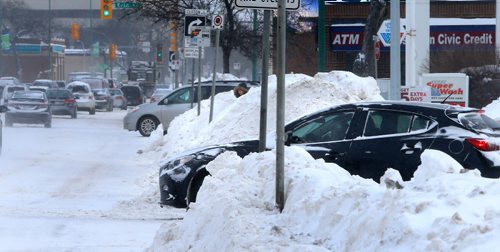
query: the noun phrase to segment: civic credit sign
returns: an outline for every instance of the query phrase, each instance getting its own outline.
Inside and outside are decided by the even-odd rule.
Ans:
[[[495,19],[475,19],[471,20],[454,18],[431,18],[429,45],[431,51],[442,50],[452,50],[458,47],[481,45],[490,46],[495,46]],[[351,24],[334,24],[330,26],[330,47],[332,51],[360,51],[363,43],[364,31],[365,25],[361,23],[355,23]],[[382,45],[380,51],[385,52],[390,50],[388,46]],[[405,41],[403,41],[401,49],[405,50]],[[404,19],[400,21],[403,23]]]

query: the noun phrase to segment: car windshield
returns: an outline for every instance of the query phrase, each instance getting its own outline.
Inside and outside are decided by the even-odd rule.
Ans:
[[[51,87],[51,82],[41,81],[35,81],[33,84],[33,86],[38,86]]]
[[[71,98],[71,93],[67,90],[49,90],[48,89],[47,94],[48,99],[66,99]]]
[[[111,95],[122,95],[122,94],[121,90],[117,89],[111,89],[109,90]]]
[[[470,129],[478,131],[500,131],[500,123],[489,117],[483,114],[477,112],[475,113],[462,113],[458,115],[458,119],[462,125],[463,125],[468,129]]]
[[[72,91],[70,92],[77,93],[75,92],[83,93],[87,93],[89,91],[86,86],[79,85],[75,85],[68,88]]]
[[[13,93],[12,99],[33,99],[44,100],[44,93],[37,91],[33,92],[17,91]]]

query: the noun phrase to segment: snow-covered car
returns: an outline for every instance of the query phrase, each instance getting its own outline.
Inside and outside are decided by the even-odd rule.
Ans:
[[[3,143],[2,136],[3,135],[2,130],[3,124],[1,118],[0,119],[0,153],[1,155],[2,145],[2,141]],[[3,113],[7,111],[7,107],[3,105],[0,105],[0,113]]]
[[[421,161],[421,155],[424,150],[431,149],[446,153],[468,170],[478,169],[483,177],[500,178],[500,124],[483,114],[481,110],[441,104],[391,101],[377,102],[353,103],[336,106],[305,116],[290,123],[285,126],[286,144],[304,148],[312,157],[337,164],[352,174],[378,181],[389,167],[399,171],[403,180],[410,180]],[[197,193],[204,179],[209,173],[204,167],[224,151],[234,151],[241,157],[258,151],[259,140],[251,140],[215,146],[211,146],[190,151],[169,160],[160,168],[159,184],[161,197],[160,204],[181,207],[195,201]]]
[[[76,100],[77,104],[77,109],[83,111],[88,111],[91,115],[95,114],[96,108],[96,104],[93,92],[92,92],[90,87],[87,83],[79,81],[75,81],[70,83],[65,87],[68,89],[72,92]]]
[[[37,124],[42,123],[46,128],[50,128],[52,124],[52,115],[48,99],[45,93],[40,91],[15,91],[9,101],[8,106],[8,110],[5,115],[5,126],[11,126],[15,123],[32,124]]]
[[[142,136],[149,136],[156,129],[158,125],[162,124],[165,133],[171,121],[178,115],[183,113],[191,108],[191,102],[196,103],[198,99],[198,89],[196,88],[192,89],[191,86],[183,86],[171,92],[171,93],[159,100],[151,103],[145,103],[131,109],[123,119],[123,123],[124,129],[131,131],[139,131]],[[231,91],[237,86],[244,82],[248,88],[258,86],[258,83],[245,81],[217,81],[215,87],[215,93],[217,94],[223,92]],[[202,100],[210,98],[211,92],[212,82],[206,82],[201,84],[201,98]]]

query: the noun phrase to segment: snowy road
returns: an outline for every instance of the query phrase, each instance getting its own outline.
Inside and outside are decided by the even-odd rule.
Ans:
[[[147,139],[142,137],[136,132],[129,132],[122,129],[122,119],[126,112],[116,110],[112,112],[99,112],[92,116],[80,111],[77,120],[71,119],[67,116],[53,116],[53,128],[47,129],[40,125],[16,125],[3,129],[4,137],[3,150],[0,161],[0,251],[140,251],[150,245],[159,226],[167,221],[182,217],[182,212],[175,209],[160,209],[157,204],[158,199],[152,194],[157,188],[151,188],[150,180],[157,176],[150,164],[138,157],[137,151],[145,146]]]

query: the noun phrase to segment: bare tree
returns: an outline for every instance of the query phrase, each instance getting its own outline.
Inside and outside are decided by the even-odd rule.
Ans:
[[[216,14],[220,14],[225,16],[224,22],[224,29],[221,33],[221,41],[220,45],[223,53],[223,68],[225,73],[229,73],[230,65],[229,61],[232,50],[237,49],[241,51],[246,55],[251,55],[255,49],[259,50],[260,40],[252,31],[252,15],[250,11],[246,9],[238,9],[235,5],[235,0],[224,0],[220,1],[210,0],[202,0],[198,1],[188,0],[137,0],[141,5],[140,7],[129,11],[126,15],[135,14],[149,19],[154,23],[162,23],[167,24],[170,22],[175,22],[178,29],[183,26],[185,9],[203,9],[208,11],[209,15],[207,18],[209,19]]]
[[[358,54],[354,62],[353,69],[353,73],[354,73],[360,76],[375,76],[374,53],[374,45],[373,36],[375,36],[381,24],[388,14],[387,0],[371,0],[370,5],[370,12],[367,19],[365,27],[362,49]]]

